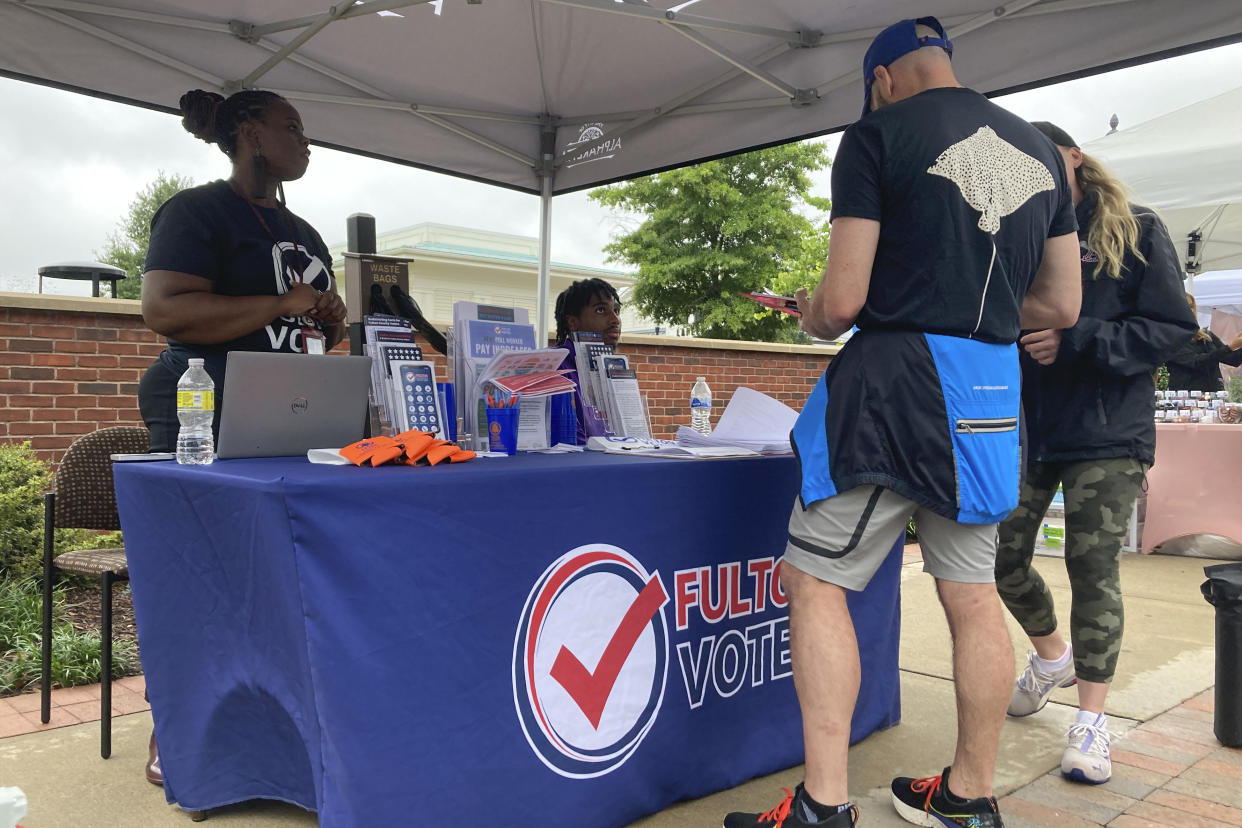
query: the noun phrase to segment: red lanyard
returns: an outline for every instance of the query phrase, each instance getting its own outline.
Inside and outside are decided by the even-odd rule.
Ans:
[[[247,200],[246,202],[280,254],[282,264],[286,262],[285,251],[264,217],[253,203]],[[294,245],[295,262],[297,266],[298,282],[305,284],[304,271],[301,259],[300,245],[296,230],[296,223],[290,214],[289,223]],[[321,329],[321,323],[309,316],[300,316],[301,323],[304,327],[303,336],[307,336],[306,331],[317,331]]]
[[[269,237],[279,250],[282,263],[286,262],[284,249],[280,247],[280,243],[267,222],[254,204],[247,200],[246,202]],[[298,282],[305,283],[303,266],[301,261],[300,246],[296,230],[296,224],[290,216],[289,224],[293,238],[295,261],[298,277]]]

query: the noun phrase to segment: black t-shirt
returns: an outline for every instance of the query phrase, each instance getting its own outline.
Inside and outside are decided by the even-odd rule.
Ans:
[[[879,220],[881,228],[867,299],[856,323],[863,329],[888,328],[969,337],[993,343],[1013,343],[1019,335],[1019,307],[1038,269],[1045,239],[1074,232],[1076,224],[1063,161],[1055,146],[1029,124],[968,88],[935,88],[870,113],[846,130],[832,168],[832,219],[845,216]]]
[[[237,195],[226,181],[216,181],[175,194],[154,214],[145,269],[176,271],[210,279],[213,293],[228,296],[283,295],[298,281],[303,280],[319,290],[327,290],[335,284],[326,244],[309,224],[286,209],[254,206]],[[237,350],[302,353],[301,328],[311,326],[322,330],[322,324],[307,317],[277,317],[262,328],[231,341],[208,345],[181,343],[168,338],[169,355],[178,367],[188,356],[204,356],[212,368],[221,365],[226,352]]]

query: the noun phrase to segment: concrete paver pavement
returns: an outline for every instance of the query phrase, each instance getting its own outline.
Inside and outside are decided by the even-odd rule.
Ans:
[[[1110,730],[1121,735],[1113,741],[1114,778],[1098,787],[1069,783],[1059,776],[1060,752],[1077,703],[1074,688],[1059,690],[1041,713],[1005,724],[995,783],[1003,817],[1010,828],[1107,824],[1121,828],[1157,825],[1242,826],[1242,750],[1222,748],[1212,735],[1214,650],[1212,609],[1198,594],[1205,559],[1126,555],[1121,566],[1128,629],[1115,683],[1109,698]],[[141,774],[151,722],[147,711],[115,716],[112,760],[98,758],[97,702],[88,687],[53,693],[59,708],[51,726],[38,726],[37,695],[0,701],[0,784],[21,786],[31,802],[25,828],[187,826],[190,818],[168,804]],[[908,548],[903,572],[901,681],[903,722],[852,747],[850,788],[865,827],[905,826],[889,803],[888,784],[893,775],[933,775],[951,759],[954,741],[954,707],[948,634],[930,577],[922,574],[917,549]],[[802,767],[794,767],[694,801],[679,803],[634,824],[631,828],[716,827],[729,810],[767,810],[802,779]],[[209,825],[255,828],[317,825],[314,815],[283,803],[250,803],[211,812]],[[1037,563],[1064,615],[1070,601],[1062,561],[1042,557]],[[1014,623],[1015,675],[1025,663],[1025,640]],[[122,689],[141,698],[141,678],[127,680]]]

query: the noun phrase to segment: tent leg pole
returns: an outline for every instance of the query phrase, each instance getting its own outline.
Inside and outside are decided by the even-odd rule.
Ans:
[[[548,327],[548,315],[550,278],[549,271],[551,210],[553,179],[553,174],[543,174],[541,185],[538,271],[536,348],[547,345]]]

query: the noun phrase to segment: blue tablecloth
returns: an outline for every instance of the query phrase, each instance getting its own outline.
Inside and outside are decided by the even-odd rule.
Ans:
[[[690,461],[585,454],[482,459],[455,466],[364,468],[317,466],[298,459],[234,460],[196,468],[166,463],[116,464],[116,490],[129,559],[139,640],[169,799],[195,811],[258,797],[285,800],[319,812],[321,825],[367,828],[458,822],[464,800],[512,825],[619,827],[681,799],[700,796],[802,762],[801,726],[789,664],[787,610],[774,574],[798,482],[792,457]],[[898,721],[899,550],[895,550],[869,589],[850,598],[863,658],[862,688],[853,726],[854,740]]]

